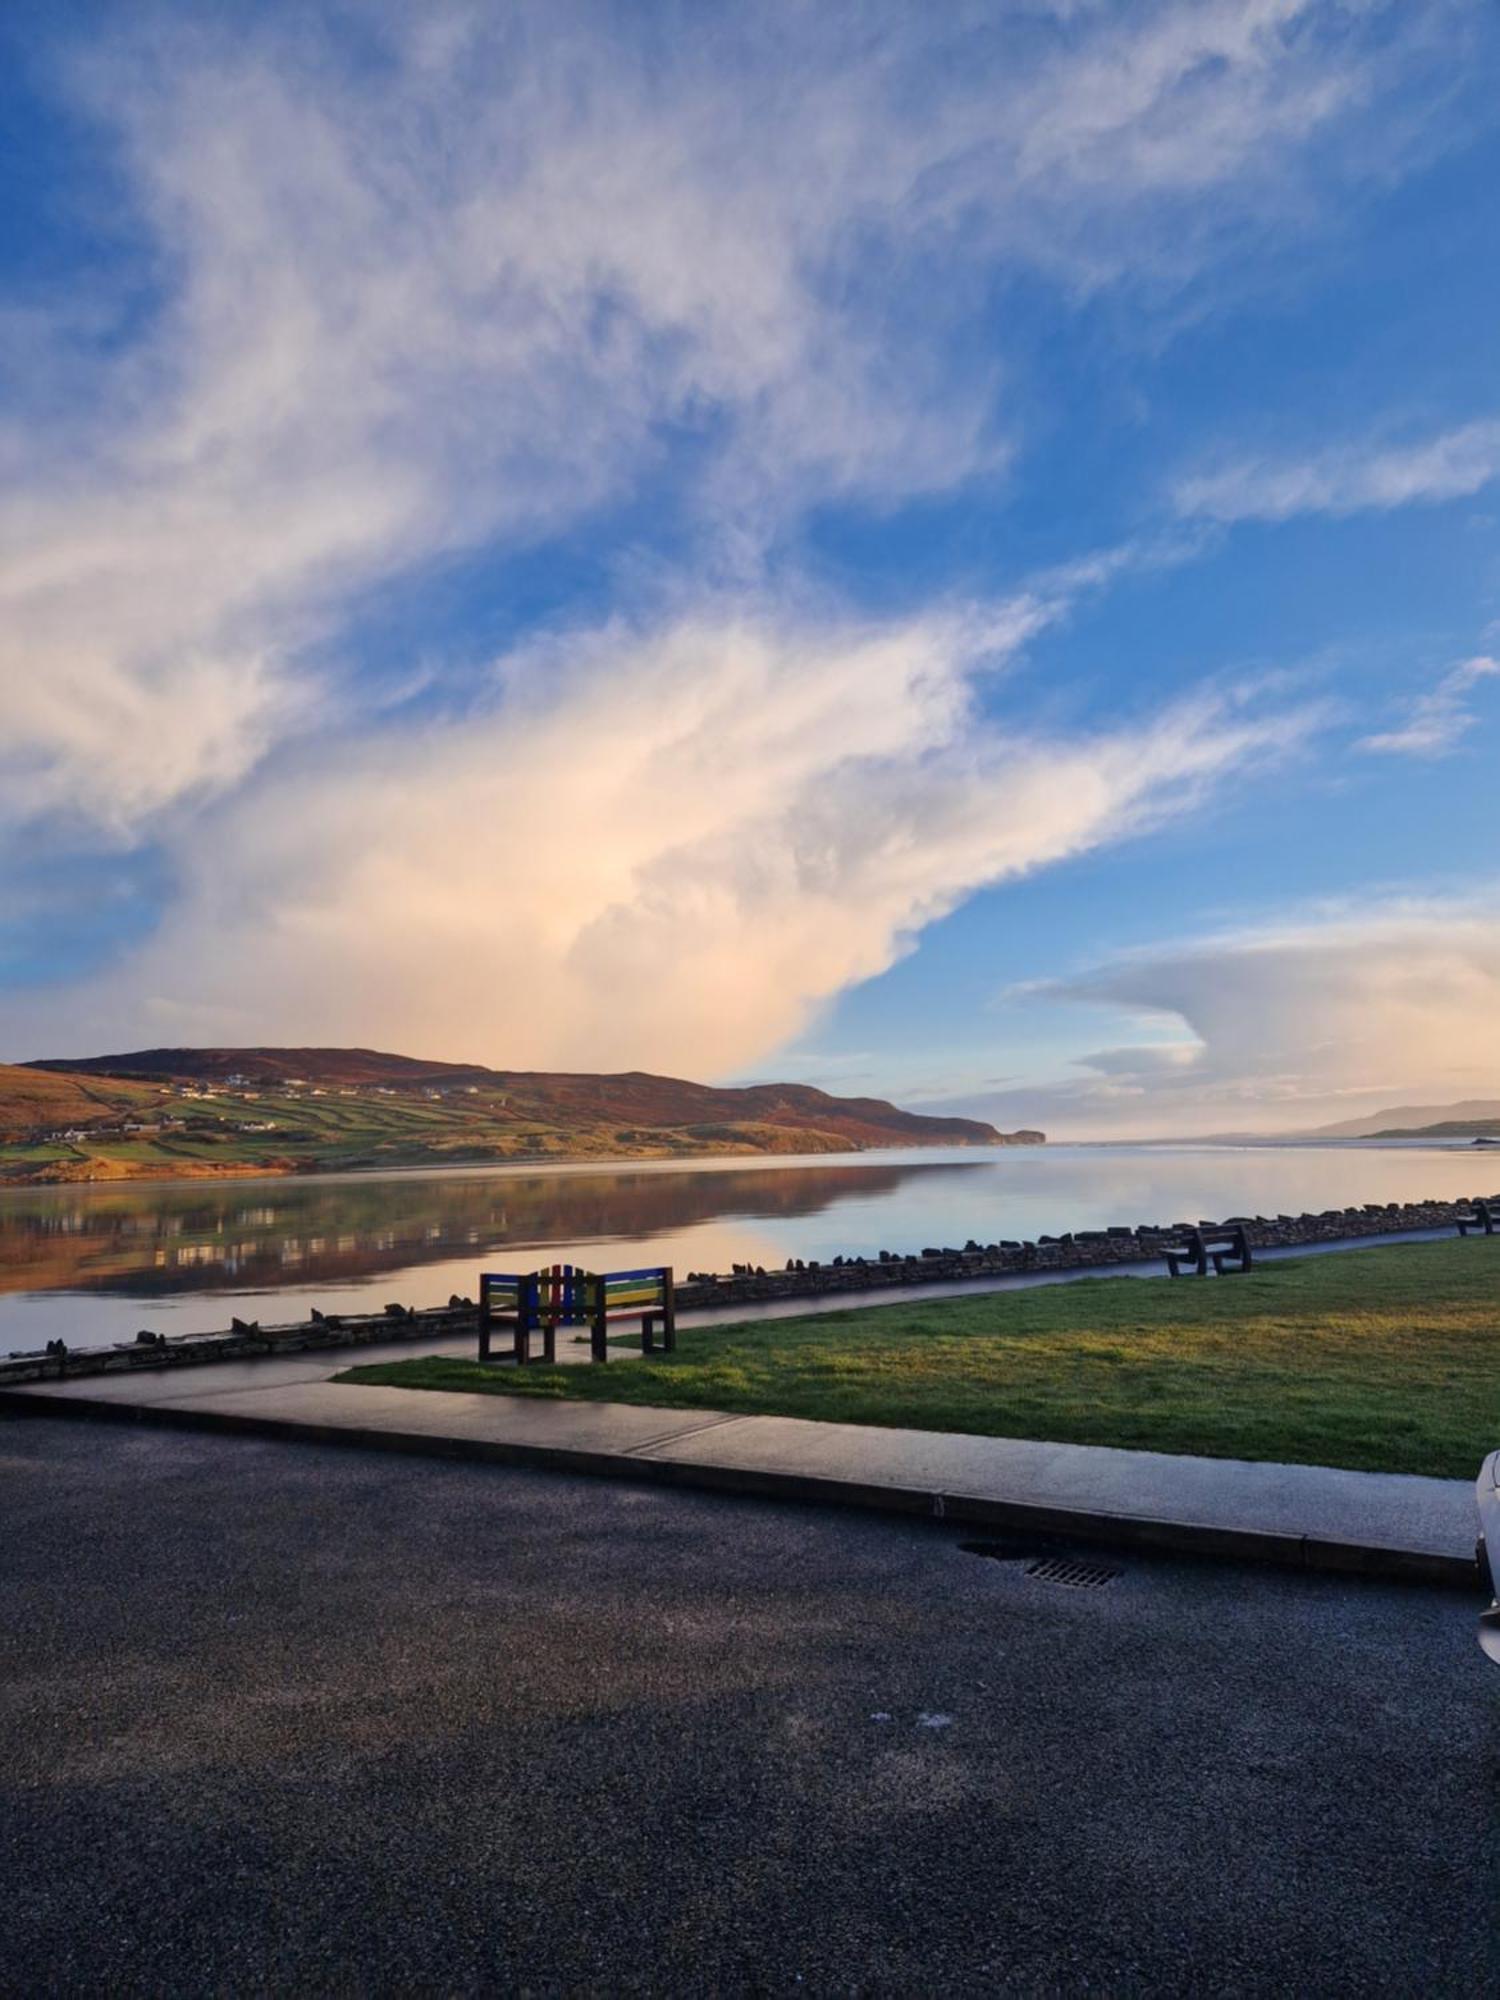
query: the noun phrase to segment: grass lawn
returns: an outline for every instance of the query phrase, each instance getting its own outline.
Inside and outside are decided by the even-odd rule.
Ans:
[[[1276,1263],[1224,1280],[1095,1279],[1024,1290],[681,1331],[676,1356],[594,1365],[483,1368],[470,1360],[431,1358],[352,1368],[342,1381],[731,1411],[1471,1478],[1485,1453],[1500,1443],[1500,1238],[1383,1247]]]

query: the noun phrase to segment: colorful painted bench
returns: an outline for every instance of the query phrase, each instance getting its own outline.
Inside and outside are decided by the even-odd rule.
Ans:
[[[672,1267],[655,1267],[601,1274],[584,1271],[569,1264],[558,1264],[529,1274],[483,1273],[480,1278],[478,1360],[491,1360],[496,1330],[510,1335],[510,1351],[518,1366],[530,1362],[532,1333],[542,1334],[544,1361],[552,1364],[555,1360],[557,1326],[589,1326],[592,1361],[607,1362],[610,1321],[639,1319],[643,1355],[658,1351],[657,1332],[661,1351],[675,1351],[675,1299]]]

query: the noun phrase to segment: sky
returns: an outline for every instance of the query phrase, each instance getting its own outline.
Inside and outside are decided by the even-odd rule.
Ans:
[[[1086,1138],[1303,1129],[1396,1104],[1500,1096],[1500,17],[1487,0],[992,0],[986,5],[782,4],[99,5],[16,1],[0,30],[0,1060],[174,1044],[356,1044],[511,1068],[644,1069],[717,1080],[784,1078]]]

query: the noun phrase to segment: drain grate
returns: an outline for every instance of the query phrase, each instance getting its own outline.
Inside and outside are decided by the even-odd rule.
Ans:
[[[1120,1575],[1121,1571],[1103,1564],[1058,1557],[1049,1557],[1033,1561],[1027,1567],[1026,1574],[1036,1580],[1055,1583],[1075,1588],[1099,1588],[1109,1583]]]

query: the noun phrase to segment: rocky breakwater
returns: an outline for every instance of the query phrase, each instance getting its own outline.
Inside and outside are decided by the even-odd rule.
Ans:
[[[869,1291],[928,1283],[949,1283],[1053,1271],[1067,1271],[1163,1262],[1163,1247],[1194,1227],[1207,1233],[1230,1227],[1243,1228],[1252,1250],[1284,1249],[1455,1227],[1459,1216],[1479,1200],[1500,1203],[1500,1196],[1478,1196],[1451,1201],[1375,1204],[1296,1215],[1244,1216],[1105,1228],[1040,1236],[1033,1241],[1003,1240],[985,1245],[971,1240],[962,1247],[927,1247],[918,1253],[879,1252],[876,1257],[835,1257],[831,1260],[790,1260],[780,1269],[737,1267],[728,1275],[691,1273],[678,1284],[677,1299],[682,1310]]]
[[[149,1369],[182,1367],[292,1353],[443,1337],[472,1331],[478,1323],[474,1301],[454,1295],[446,1306],[417,1309],[393,1302],[374,1314],[326,1314],[315,1309],[305,1321],[265,1325],[234,1318],[227,1330],[169,1336],[144,1328],[132,1340],[105,1347],[70,1348],[64,1340],[51,1340],[43,1348],[0,1357],[0,1391],[29,1382]]]

